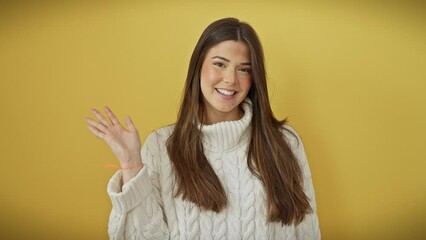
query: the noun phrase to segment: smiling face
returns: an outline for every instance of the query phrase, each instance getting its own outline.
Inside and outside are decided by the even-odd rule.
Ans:
[[[206,111],[205,124],[211,124],[223,121],[228,121],[237,120],[241,118],[243,114],[242,110],[239,108],[239,104],[245,99],[250,89],[252,80],[251,72],[250,53],[249,49],[244,43],[237,41],[229,40],[221,42],[210,49],[207,54],[202,65],[200,76],[200,84]]]

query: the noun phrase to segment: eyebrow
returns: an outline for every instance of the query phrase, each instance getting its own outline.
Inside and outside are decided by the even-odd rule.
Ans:
[[[224,57],[220,56],[215,56],[210,59],[216,59],[214,58],[220,59],[227,62],[230,62],[230,60]],[[239,65],[251,65],[251,63],[249,62],[243,62]]]

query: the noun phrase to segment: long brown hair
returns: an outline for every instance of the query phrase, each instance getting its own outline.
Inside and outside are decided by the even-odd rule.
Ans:
[[[182,199],[190,201],[196,204],[203,210],[221,211],[227,204],[227,198],[221,182],[206,158],[203,151],[201,130],[197,125],[203,122],[204,106],[200,85],[200,70],[208,50],[222,41],[233,40],[245,43],[250,50],[250,54],[252,70],[252,85],[247,97],[252,100],[253,115],[251,123],[251,138],[249,143],[247,164],[250,170],[263,184],[267,198],[268,222],[280,222],[284,224],[300,223],[304,218],[305,214],[312,211],[307,198],[303,190],[303,180],[301,168],[283,134],[287,129],[283,128],[286,119],[280,121],[275,118],[271,109],[267,89],[263,52],[260,42],[253,28],[249,25],[234,18],[224,18],[211,23],[204,31],[195,47],[191,58],[180,109],[174,130],[167,142],[167,149],[175,171],[177,187],[176,196],[181,195]]]

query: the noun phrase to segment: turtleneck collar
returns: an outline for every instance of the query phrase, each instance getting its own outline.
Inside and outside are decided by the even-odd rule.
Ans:
[[[223,151],[230,150],[237,146],[246,139],[249,135],[250,123],[252,119],[252,103],[250,99],[246,98],[241,104],[244,114],[242,118],[238,120],[230,121],[219,122],[214,124],[208,125],[203,125],[201,129],[202,135],[203,147],[210,150],[215,151]]]

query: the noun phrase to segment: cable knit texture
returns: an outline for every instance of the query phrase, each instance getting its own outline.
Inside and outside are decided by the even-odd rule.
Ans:
[[[310,171],[302,142],[295,131],[288,125],[283,126],[294,133],[297,139],[287,131],[283,130],[284,136],[289,143],[302,168],[304,179],[303,186],[314,212],[306,216],[303,222],[298,225],[283,226],[279,223],[267,223],[266,198],[262,183],[249,171],[247,164],[247,149],[249,141],[252,112],[251,100],[247,99],[243,104],[244,116],[239,120],[222,122],[211,125],[202,126],[204,153],[223,185],[228,201],[227,208],[218,213],[207,211],[202,211],[193,202],[183,201],[180,197],[174,198],[174,194],[176,190],[175,181],[172,165],[166,150],[166,141],[173,131],[174,125],[158,129],[149,135],[141,151],[144,167],[137,175],[121,188],[121,170],[116,173],[109,182],[107,190],[112,202],[112,209],[109,221],[108,232],[111,239],[174,239],[178,240],[195,239],[207,240],[212,239],[256,239],[263,240],[272,239],[303,240],[320,239],[320,232],[316,209],[315,195]]]

